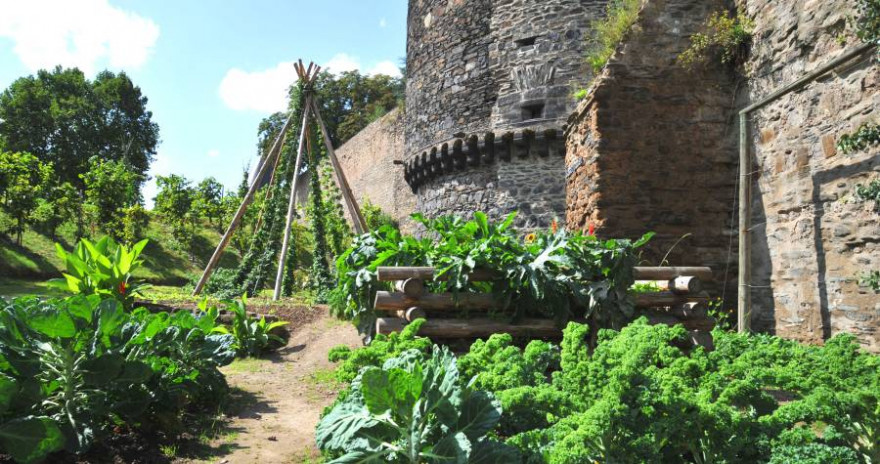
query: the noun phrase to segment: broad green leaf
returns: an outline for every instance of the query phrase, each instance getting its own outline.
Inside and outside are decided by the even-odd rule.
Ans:
[[[126,361],[122,366],[122,370],[116,381],[134,384],[146,382],[153,374],[153,369],[148,365],[140,361]]]
[[[100,356],[86,361],[82,364],[83,374],[83,379],[87,384],[98,386],[105,385],[113,381],[119,375],[123,365],[124,358],[121,354],[112,353]]]
[[[347,403],[343,403],[338,405],[319,422],[315,431],[316,441],[319,448],[323,450],[346,450],[346,445],[357,437],[359,432],[372,428],[380,424],[380,420],[371,414],[364,406]],[[387,437],[390,441],[393,437]]]
[[[492,430],[501,418],[502,412],[501,404],[494,396],[487,392],[477,391],[469,395],[462,405],[457,429],[467,435],[470,439],[475,440]]]
[[[8,409],[13,400],[14,396],[18,393],[19,389],[18,383],[15,379],[4,374],[0,373],[0,416],[2,416]]]
[[[434,445],[429,447],[419,455],[425,457],[432,458],[432,462],[456,464],[463,463],[467,463],[471,450],[471,445],[470,441],[464,433],[460,432],[444,437]]]
[[[64,441],[61,431],[54,421],[47,417],[30,417],[12,420],[0,425],[0,443],[3,449],[17,461],[23,463],[30,463],[39,461],[45,458],[51,453],[62,449]]]
[[[39,311],[35,311],[29,314],[28,325],[34,330],[52,338],[71,338],[77,335],[77,330],[73,320],[68,312],[64,310],[43,310]]]

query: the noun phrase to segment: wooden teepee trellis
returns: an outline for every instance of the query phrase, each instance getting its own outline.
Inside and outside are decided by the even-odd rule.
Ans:
[[[367,226],[358,204],[353,195],[334,150],[328,133],[317,104],[313,87],[321,68],[310,62],[307,68],[300,59],[294,66],[304,90],[304,102],[295,165],[290,183],[290,192],[282,245],[279,257],[273,299],[278,300],[281,295],[282,283],[286,258],[288,254],[292,222],[296,207],[296,196],[297,182],[301,168],[303,151],[306,145],[311,151],[315,145],[308,139],[310,116],[320,131],[340,190],[355,230],[360,235],[368,230]],[[208,263],[193,292],[194,296],[199,294],[210,277],[255,195],[260,185],[260,181],[271,169],[273,177],[288,130],[292,122],[292,113],[286,121],[267,155],[259,164],[254,178],[238,209]],[[312,175],[318,175],[316,170]],[[324,257],[314,257],[319,260]]]

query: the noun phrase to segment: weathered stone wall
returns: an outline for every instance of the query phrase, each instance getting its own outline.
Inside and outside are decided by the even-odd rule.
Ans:
[[[667,257],[669,263],[677,265],[707,265],[712,267],[718,280],[736,275],[736,268],[729,266],[736,257],[736,248],[728,249],[736,227],[732,215],[736,181],[736,139],[730,128],[734,107],[734,83],[731,71],[714,67],[690,72],[677,65],[676,57],[689,46],[689,36],[698,31],[710,13],[725,7],[722,0],[650,0],[642,11],[636,26],[613,57],[569,122],[566,144],[567,224],[570,229],[587,230],[592,223],[600,236],[637,238],[649,230],[657,234],[643,254],[643,261],[656,265],[678,240],[687,234]],[[735,302],[735,285],[728,285],[727,300]]]
[[[854,187],[879,177],[880,159],[877,149],[848,155],[840,153],[835,148],[839,135],[853,131],[863,122],[877,122],[880,105],[880,72],[873,57],[867,55],[753,114],[750,143],[757,180],[753,185],[752,219],[755,226],[752,243],[754,327],[804,341],[819,342],[839,332],[853,332],[867,348],[880,352],[880,296],[858,285],[858,275],[870,269],[880,269],[880,216],[867,204],[854,200]],[[751,76],[744,100],[755,101],[860,44],[847,27],[846,18],[854,14],[854,2],[847,0],[749,0],[738,2],[756,24],[755,41],[747,67]]]
[[[404,179],[402,166],[394,164],[393,161],[402,159],[404,151],[403,140],[403,118],[400,110],[396,109],[368,126],[335,151],[356,199],[362,204],[366,200],[379,207],[402,225],[407,230],[410,226],[410,215],[415,212],[416,198]]]
[[[457,164],[451,171],[428,168],[430,183],[423,176],[425,164],[439,166],[441,153],[450,153],[456,143],[465,148],[470,137],[479,136],[481,146],[471,149],[470,156],[484,156],[473,151],[486,149],[485,136],[491,132],[499,139],[507,131],[561,131],[562,125],[575,104],[572,93],[592,78],[583,58],[590,24],[604,13],[607,0],[410,0],[409,7],[407,58],[406,150],[408,181],[419,197],[419,209],[429,217],[456,211],[466,216],[483,207],[469,199],[482,197],[488,201],[507,199],[491,208],[493,213],[521,207],[520,224],[549,225],[548,218],[563,215],[563,176],[540,175],[543,190],[561,192],[540,205],[532,204],[534,186],[518,184],[528,176],[560,169],[561,160],[542,161],[530,166],[526,158],[503,167],[484,166],[482,162]]]

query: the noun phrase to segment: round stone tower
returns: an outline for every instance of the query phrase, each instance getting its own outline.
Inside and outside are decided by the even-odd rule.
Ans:
[[[592,79],[584,59],[586,40],[591,22],[604,14],[607,0],[409,0],[404,178],[417,195],[418,210],[431,217],[446,214],[470,215],[473,211],[485,211],[496,219],[519,209],[518,225],[522,227],[547,226],[554,218],[565,219],[565,179],[563,127],[576,102],[572,94]]]

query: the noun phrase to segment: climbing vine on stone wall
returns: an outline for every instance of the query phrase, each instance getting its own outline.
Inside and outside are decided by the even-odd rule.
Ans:
[[[856,33],[859,38],[863,41],[876,44],[880,43],[880,0],[857,0],[857,15],[855,19]]]
[[[854,132],[840,136],[837,146],[838,150],[844,154],[849,154],[866,149],[866,148],[880,144],[880,125],[867,123],[862,125]]]

